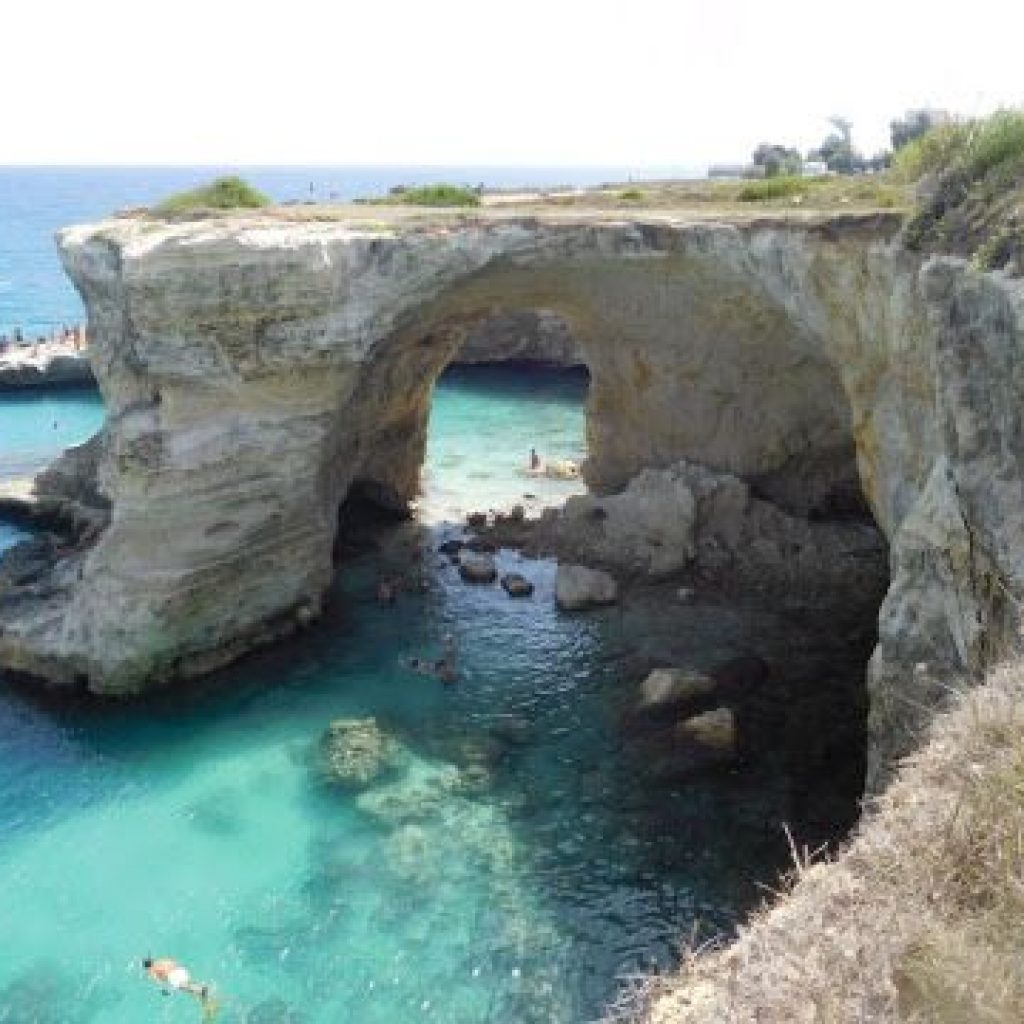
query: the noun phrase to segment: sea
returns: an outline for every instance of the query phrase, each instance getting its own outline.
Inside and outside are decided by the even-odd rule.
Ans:
[[[729,934],[786,861],[781,825],[753,812],[749,783],[729,775],[667,786],[652,782],[622,723],[637,698],[641,663],[657,642],[671,643],[677,664],[705,667],[778,630],[768,612],[760,620],[709,600],[640,615],[619,608],[568,616],[553,605],[554,563],[500,551],[500,568],[522,572],[536,584],[532,599],[512,601],[497,587],[467,587],[437,547],[468,511],[523,501],[558,502],[580,485],[548,483],[542,493],[521,471],[531,446],[558,458],[585,456],[586,373],[509,367],[455,367],[435,387],[424,476],[425,501],[438,515],[396,526],[341,561],[323,619],[310,630],[202,680],[131,701],[114,702],[55,694],[0,677],[0,1021],[9,1024],[136,1024],[199,1020],[201,1007],[187,995],[164,996],[141,971],[142,957],[174,956],[214,993],[209,1017],[229,1024],[405,1024],[580,1024],[601,1019],[639,977],[673,969],[686,938]],[[19,326],[29,337],[84,318],[79,299],[61,272],[51,237],[58,227],[157,199],[227,169],[193,168],[0,168],[0,334]],[[589,184],[628,177],[629,169],[245,168],[241,173],[279,200],[345,198],[439,180],[504,186]],[[96,391],[0,395],[0,477],[25,476],[100,428],[105,414]],[[356,720],[387,741],[386,769],[358,792],[333,782],[322,758],[325,729],[337,720]],[[451,688],[408,671],[407,658],[436,656],[449,632],[457,643],[461,679]],[[374,585],[382,572],[414,573],[419,585],[390,608],[376,605]],[[25,539],[24,529],[0,521],[0,549]]]

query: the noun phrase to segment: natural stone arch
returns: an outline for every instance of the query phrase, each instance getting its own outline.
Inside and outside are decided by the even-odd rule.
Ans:
[[[589,479],[598,490],[619,488],[637,468],[687,457],[754,479],[783,503],[812,505],[820,464],[846,466],[849,428],[863,492],[892,547],[893,582],[880,614],[880,642],[872,662],[871,744],[876,768],[909,745],[909,736],[952,678],[970,677],[1006,647],[1024,585],[1022,434],[1019,407],[1024,298],[1018,285],[946,262],[925,268],[895,240],[896,219],[721,224],[484,218],[397,229],[259,219],[171,225],[125,220],[63,233],[62,256],[89,309],[94,366],[112,418],[101,480],[113,504],[110,526],[87,555],[56,567],[56,587],[21,603],[4,621],[1,662],[62,682],[83,678],[97,691],[120,691],[206,670],[310,616],[328,583],[337,506],[352,481],[364,476],[411,494],[422,426],[422,386],[400,392],[407,371],[431,378],[452,355],[430,330],[497,306],[549,307],[569,317],[580,334],[592,373]],[[380,459],[405,444],[406,458]]]
[[[373,423],[359,437],[372,438],[340,461],[361,466],[360,475],[406,501],[416,492],[432,384],[457,353],[467,331],[482,320],[517,309],[549,309],[569,325],[591,377],[587,416],[588,456],[585,474],[589,487],[602,494],[620,489],[644,467],[668,465],[684,457],[755,480],[768,495],[801,512],[821,505],[836,488],[858,488],[849,404],[825,340],[794,320],[787,309],[759,286],[758,280],[696,254],[684,259],[667,253],[653,276],[650,266],[612,258],[584,260],[578,263],[518,265],[499,262],[452,284],[439,295],[404,314],[404,323],[372,346],[356,394],[357,420]]]

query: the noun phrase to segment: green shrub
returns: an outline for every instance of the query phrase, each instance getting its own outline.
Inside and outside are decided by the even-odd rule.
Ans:
[[[909,183],[918,181],[925,175],[947,167],[960,158],[968,146],[972,126],[966,122],[951,122],[936,127],[908,143],[894,154],[892,168],[897,178]]]
[[[157,213],[172,214],[211,209],[228,209],[259,208],[269,206],[271,201],[268,197],[237,176],[225,176],[216,179],[208,185],[174,194],[163,201],[156,207]]]
[[[642,190],[635,188],[623,189],[618,194],[618,198],[623,201],[632,202],[637,202],[642,201],[646,198],[645,194]]]
[[[925,174],[957,171],[971,181],[979,180],[998,167],[1024,166],[1024,110],[1001,110],[985,119],[955,122],[938,126],[901,149],[894,157],[894,167],[898,175],[908,182],[920,180]]]
[[[456,185],[438,184],[436,185],[419,185],[413,189],[402,186],[392,188],[388,195],[366,201],[382,205],[393,204],[401,204],[405,206],[480,206],[480,197],[475,188],[471,188],[466,185]]]
[[[997,167],[1011,167],[1018,168],[1024,166],[1024,111],[1014,110],[1001,110],[979,123],[971,136],[967,157],[967,170],[971,178],[976,180],[981,178]]]
[[[742,186],[737,198],[742,202],[756,202],[788,197],[806,193],[808,189],[809,179],[793,176],[781,175],[754,181]]]

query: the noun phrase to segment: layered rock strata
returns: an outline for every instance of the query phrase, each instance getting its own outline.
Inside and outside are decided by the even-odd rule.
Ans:
[[[59,682],[82,681],[97,692],[123,692],[208,669],[314,613],[329,580],[338,507],[354,483],[398,504],[416,494],[432,384],[472,325],[505,311],[548,309],[567,323],[591,373],[586,480],[598,495],[616,493],[641,471],[688,459],[736,477],[788,513],[820,515],[863,494],[891,549],[892,582],[879,616],[880,640],[870,668],[872,761],[875,770],[906,748],[921,719],[955,678],[973,677],[1016,636],[1017,603],[1024,592],[1022,511],[1022,285],[941,259],[926,264],[900,247],[895,218],[695,224],[667,216],[643,221],[483,217],[389,229],[258,217],[175,224],[125,220],[67,230],[59,237],[64,263],[89,308],[92,363],[110,413],[109,441],[99,477],[112,506],[110,524],[61,593],[1,609],[0,662]]]

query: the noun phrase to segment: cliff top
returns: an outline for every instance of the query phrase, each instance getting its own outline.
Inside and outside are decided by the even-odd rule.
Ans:
[[[588,189],[482,193],[479,206],[420,206],[386,198],[369,202],[339,203],[302,203],[233,209],[161,207],[120,211],[112,219],[156,224],[229,221],[234,225],[266,225],[270,223],[333,223],[361,232],[381,233],[468,224],[495,223],[528,219],[549,223],[634,222],[678,223],[711,221],[738,224],[818,224],[837,221],[900,220],[907,207],[905,196],[885,180],[862,176],[800,179],[773,179],[757,182],[727,181],[672,181],[629,183]]]
[[[794,228],[832,233],[889,235],[902,228],[903,212],[884,209],[859,209],[755,208],[725,205],[604,207],[579,204],[570,206],[525,202],[487,205],[471,209],[429,208],[351,204],[273,206],[257,210],[201,211],[189,216],[164,217],[146,210],[123,211],[104,221],[65,228],[60,233],[61,242],[99,235],[121,245],[130,241],[155,243],[166,238],[220,238],[247,233],[277,235],[277,229],[292,237],[298,228],[303,236],[392,236],[419,233],[443,233],[475,227],[523,226],[646,225],[680,227],[703,224],[729,225],[746,229]]]

